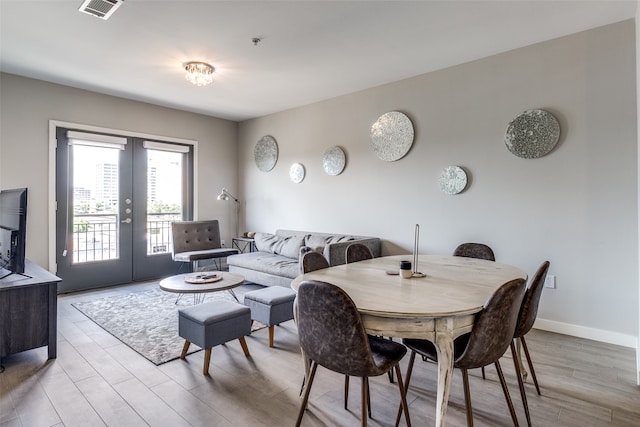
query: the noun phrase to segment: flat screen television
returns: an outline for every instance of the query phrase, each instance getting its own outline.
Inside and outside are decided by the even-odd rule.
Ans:
[[[0,191],[0,267],[9,273],[0,271],[0,279],[14,273],[24,274],[25,266],[26,229],[27,209],[27,189],[23,188]]]

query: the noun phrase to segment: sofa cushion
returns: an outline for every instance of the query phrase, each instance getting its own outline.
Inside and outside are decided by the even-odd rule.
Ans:
[[[271,253],[263,252],[252,252],[238,255],[234,255],[227,258],[228,265],[257,271],[264,273],[293,279],[299,275],[298,258],[294,259]]]
[[[255,241],[256,249],[260,252],[264,252],[281,255],[288,258],[298,259],[300,249],[304,244],[305,236],[291,236],[283,237],[267,233],[262,233],[258,232],[255,236]]]

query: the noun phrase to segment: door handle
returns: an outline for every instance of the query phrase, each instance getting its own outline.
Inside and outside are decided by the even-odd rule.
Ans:
[[[126,223],[128,224],[132,222],[131,218],[127,218],[123,220],[122,219],[121,223]]]

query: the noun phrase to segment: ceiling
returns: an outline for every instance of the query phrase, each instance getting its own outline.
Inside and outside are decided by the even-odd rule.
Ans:
[[[0,71],[178,109],[239,121],[285,110],[471,61],[524,46],[635,17],[637,1],[611,0],[582,1],[578,0],[536,1],[515,0],[427,1],[248,1],[126,0],[107,21],[79,12],[82,0],[0,0]],[[216,68],[214,83],[205,87],[196,87],[184,79],[183,62],[204,60]],[[251,40],[256,37],[262,39],[256,46]]]

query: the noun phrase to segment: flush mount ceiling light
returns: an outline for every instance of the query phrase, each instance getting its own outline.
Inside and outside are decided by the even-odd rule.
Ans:
[[[214,67],[206,63],[202,62],[189,62],[183,65],[186,71],[185,78],[190,82],[197,86],[205,86],[213,82],[213,73],[216,69]]]

